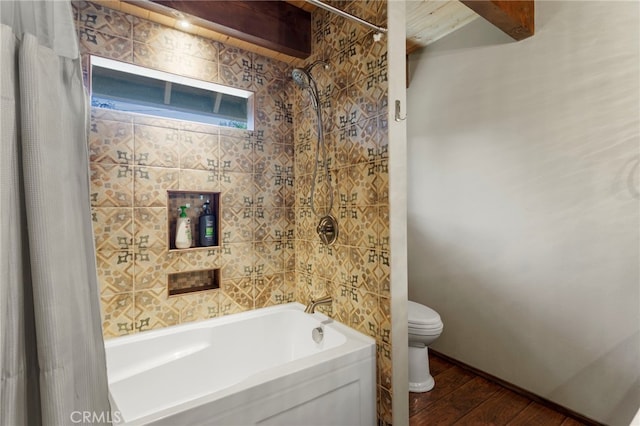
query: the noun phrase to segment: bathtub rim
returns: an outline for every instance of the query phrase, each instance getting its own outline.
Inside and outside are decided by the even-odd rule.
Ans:
[[[174,325],[151,330],[147,330],[128,335],[115,337],[104,340],[104,344],[105,350],[114,347],[121,346],[133,341],[141,341],[150,340],[156,337],[164,336],[174,334],[182,330],[191,330],[208,328],[211,322],[221,325],[240,321],[243,319],[248,319],[255,318],[266,315],[271,312],[291,310],[304,312],[305,306],[297,301],[288,303],[250,310],[217,317]],[[375,339],[360,332],[320,312],[316,312],[313,314],[308,314],[324,326],[333,327],[350,338],[367,342],[375,343]]]

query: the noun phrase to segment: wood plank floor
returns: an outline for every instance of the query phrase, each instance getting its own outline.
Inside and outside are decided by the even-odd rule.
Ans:
[[[430,357],[430,370],[437,384],[432,391],[424,393],[410,393],[410,426],[479,425],[535,425],[548,426],[553,425],[574,426],[583,424],[575,420],[512,391],[494,382],[487,380],[432,353]]]

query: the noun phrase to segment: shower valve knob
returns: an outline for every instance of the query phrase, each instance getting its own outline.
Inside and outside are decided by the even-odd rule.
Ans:
[[[322,242],[326,245],[330,245],[334,243],[337,239],[338,233],[338,228],[336,219],[332,215],[327,215],[321,219],[316,229],[317,232]]]

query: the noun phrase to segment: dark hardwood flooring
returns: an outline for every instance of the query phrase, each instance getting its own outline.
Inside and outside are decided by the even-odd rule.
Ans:
[[[479,425],[536,425],[547,426],[551,425],[574,426],[584,424],[578,421],[482,377],[475,374],[440,357],[436,354],[430,352],[430,368],[436,384],[432,391],[424,393],[410,393],[410,426]]]

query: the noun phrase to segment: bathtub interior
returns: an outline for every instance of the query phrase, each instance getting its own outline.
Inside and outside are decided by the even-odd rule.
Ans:
[[[270,372],[280,375],[308,367],[324,358],[339,357],[345,349],[354,350],[354,333],[365,339],[360,341],[373,345],[371,339],[327,318],[321,314],[309,315],[302,312],[303,305],[296,303],[263,309],[217,319],[163,329],[111,340],[106,343],[107,365],[112,402],[125,422],[150,416],[184,405],[197,405],[194,401],[219,398],[270,379]],[[315,343],[310,335],[315,327],[323,327],[323,342]]]

